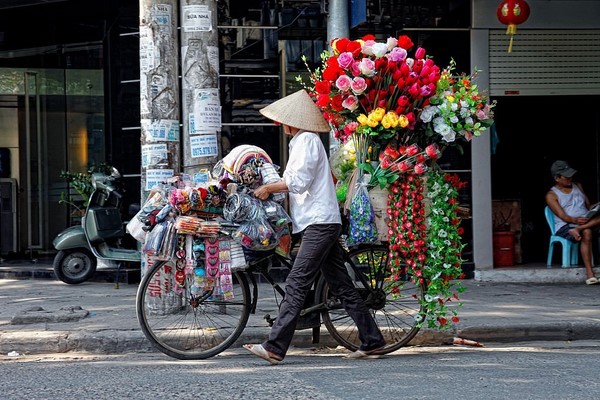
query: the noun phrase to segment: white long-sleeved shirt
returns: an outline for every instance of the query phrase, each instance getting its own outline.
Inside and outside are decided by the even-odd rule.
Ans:
[[[329,161],[324,147],[317,133],[305,131],[299,131],[291,140],[289,144],[289,159],[283,174],[283,178],[289,190],[290,212],[293,225],[293,233],[297,233],[302,231],[312,224],[342,224],[334,184],[330,170]]]

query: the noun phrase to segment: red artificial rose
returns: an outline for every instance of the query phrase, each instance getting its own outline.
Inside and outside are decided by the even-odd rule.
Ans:
[[[409,98],[408,97],[403,95],[404,96],[400,96],[397,101],[397,105],[401,107],[405,107],[409,102]]]
[[[343,105],[342,107],[343,100],[342,96],[340,94],[336,94],[331,100],[331,106],[334,110],[339,112],[343,111]]]
[[[410,72],[410,67],[405,63],[404,63],[400,66],[400,70],[403,76],[408,76]]]
[[[409,156],[413,156],[420,152],[420,149],[418,145],[416,144],[412,144],[406,148],[406,154]]]
[[[336,65],[337,66],[329,66],[325,68],[322,75],[323,79],[333,82],[334,81],[340,76],[341,72],[342,72],[340,67]]]
[[[331,83],[328,81],[317,81],[315,85],[315,91],[320,94],[329,94],[331,89]]]
[[[336,45],[331,47],[333,47],[340,53],[346,52],[347,51],[347,47],[350,42],[351,41],[347,38],[341,38],[337,39],[333,39],[335,40],[331,43]]]
[[[362,49],[362,46],[360,42],[356,41],[351,41],[353,42],[349,42],[347,46],[346,51],[351,52],[355,58],[359,55]]]
[[[317,99],[317,106],[321,108],[325,108],[329,105],[330,101],[329,95],[325,94],[320,94]]]
[[[391,145],[389,145],[385,148],[384,153],[384,154],[390,157],[395,160],[396,159],[400,156],[400,155],[397,149],[396,149]]]
[[[378,71],[384,70],[387,65],[387,58],[383,57],[375,60],[375,69]]]
[[[398,46],[406,50],[408,50],[414,46],[414,44],[411,39],[408,36],[404,35],[403,35],[398,38]]]
[[[416,174],[422,174],[428,170],[428,166],[423,163],[417,163],[414,168]]]
[[[420,74],[421,71],[423,67],[423,60],[416,60],[413,65],[412,69],[414,73]]]
[[[368,34],[364,36],[363,35],[362,40],[365,41],[372,40],[376,40],[376,37],[375,36],[371,34]]]

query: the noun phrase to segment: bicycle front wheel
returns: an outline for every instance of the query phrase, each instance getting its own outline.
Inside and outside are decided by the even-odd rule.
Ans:
[[[409,280],[406,273],[402,275],[401,282],[395,282],[401,289],[392,295],[391,284],[387,279],[390,275],[388,249],[385,245],[374,244],[361,246],[350,251],[346,266],[355,286],[368,306],[387,343],[384,353],[392,352],[408,344],[419,331],[418,323],[422,317],[422,306],[420,301],[423,297],[425,292],[425,285],[416,285]],[[317,291],[326,306],[322,314],[323,322],[331,336],[339,343],[351,351],[357,350],[361,344],[355,323],[346,312],[341,303],[331,292],[329,286],[322,276]]]
[[[251,296],[247,277],[242,273],[233,272],[233,293],[219,293],[218,287],[206,287],[201,290],[191,290],[194,279],[193,274],[187,275],[183,286],[179,286],[175,280],[175,269],[162,260],[151,266],[144,276],[137,291],[136,306],[138,320],[144,334],[154,347],[165,354],[175,358],[188,360],[209,358],[218,354],[230,347],[240,336],[248,320],[251,308]]]

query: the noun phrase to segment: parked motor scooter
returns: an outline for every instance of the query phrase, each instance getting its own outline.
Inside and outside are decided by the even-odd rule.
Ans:
[[[136,249],[121,248],[121,243],[126,234],[121,216],[121,206],[123,195],[119,182],[120,174],[114,167],[112,173],[108,175],[101,173],[94,173],[91,179],[94,190],[90,197],[81,225],[68,228],[62,232],[54,239],[53,244],[58,251],[54,259],[53,266],[56,277],[67,284],[79,284],[92,278],[96,271],[98,259],[118,262],[117,278],[121,266],[126,262],[141,263],[141,252]]]

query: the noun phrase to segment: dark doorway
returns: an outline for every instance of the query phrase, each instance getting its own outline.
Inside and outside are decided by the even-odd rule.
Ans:
[[[545,194],[554,183],[550,175],[550,165],[557,159],[567,160],[578,172],[574,178],[580,182],[592,203],[600,201],[599,190],[600,165],[598,156],[600,127],[600,112],[594,105],[600,101],[600,96],[538,96],[534,97],[500,97],[496,109],[496,124],[491,133],[492,147],[491,165],[492,171],[492,199],[497,200],[516,200],[520,201],[522,226],[521,237],[522,263],[545,262],[547,256],[549,232],[544,216]]]

